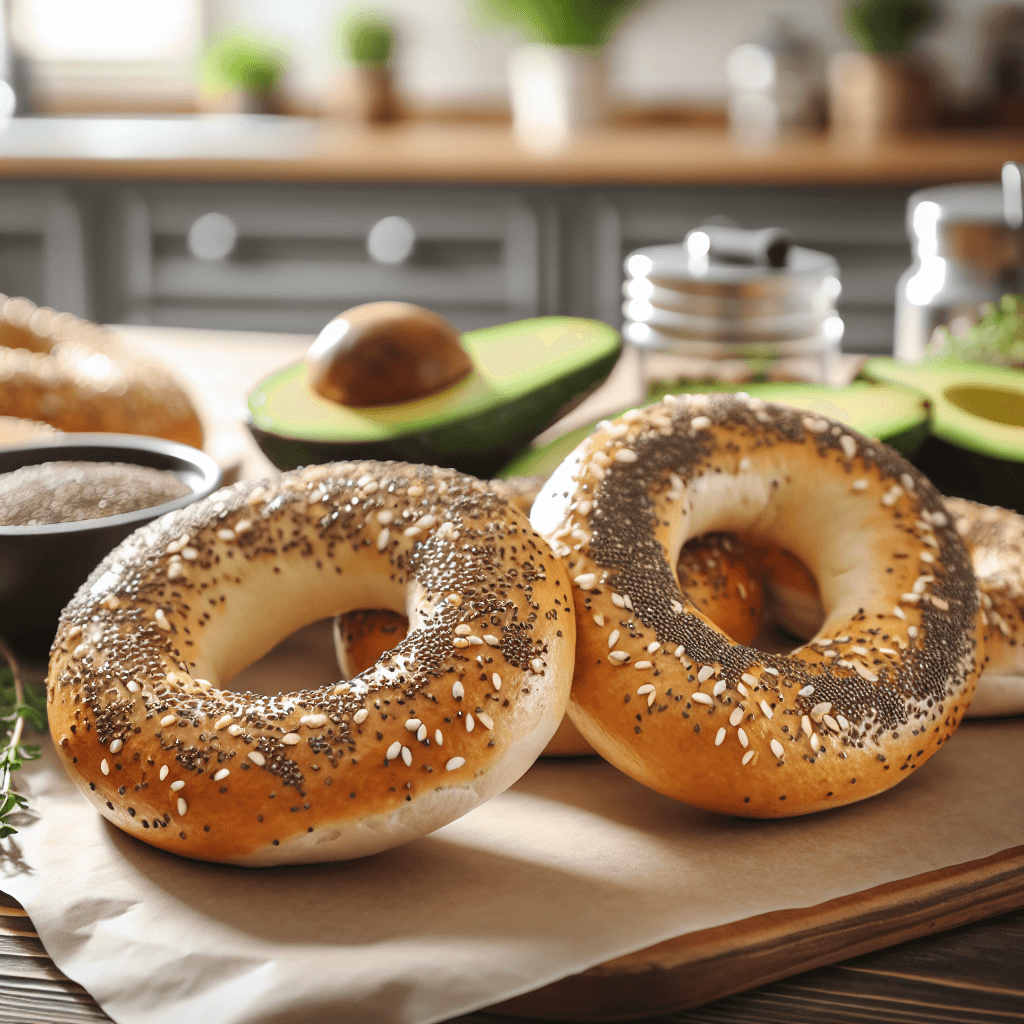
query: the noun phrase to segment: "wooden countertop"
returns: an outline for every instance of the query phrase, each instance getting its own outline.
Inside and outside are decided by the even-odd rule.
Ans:
[[[158,118],[15,118],[0,130],[0,179],[105,179],[294,182],[381,182],[669,185],[694,184],[774,184],[778,185],[911,184],[998,178],[1001,163],[1009,159],[1024,161],[1024,131],[1009,129],[954,130],[899,137],[863,147],[820,133],[792,133],[767,146],[742,145],[721,128],[656,125],[610,127],[586,133],[555,154],[536,155],[519,146],[506,124],[407,121],[376,128],[301,117],[202,115]]]

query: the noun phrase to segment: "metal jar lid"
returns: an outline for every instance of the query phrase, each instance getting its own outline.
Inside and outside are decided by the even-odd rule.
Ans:
[[[838,286],[839,268],[834,258],[825,253],[795,246],[790,249],[787,264],[781,267],[726,262],[706,256],[693,256],[681,245],[668,244],[639,249],[630,255],[625,262],[627,277],[634,279],[645,278],[657,287],[693,296],[714,296],[724,299],[755,302],[772,297],[804,300],[809,307],[823,288],[826,292]]]
[[[965,223],[1005,226],[1012,229],[1021,227],[1024,220],[1024,186],[1021,164],[1007,162],[1003,167],[1000,182],[982,182],[941,185],[918,190],[909,197],[907,211],[907,231],[911,238],[918,237],[934,224]]]
[[[1024,191],[1020,164],[1009,162],[1003,166],[1001,183],[989,182],[943,185],[919,190],[910,196],[907,207],[907,232],[919,260],[938,256],[975,266],[987,274],[1024,263],[1024,235],[1020,232],[1024,218]]]

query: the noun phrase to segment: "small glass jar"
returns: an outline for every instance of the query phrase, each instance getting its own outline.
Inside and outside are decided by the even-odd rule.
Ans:
[[[797,246],[790,247],[784,267],[728,262],[710,255],[697,230],[682,244],[653,246],[635,251],[625,261],[623,337],[640,350],[644,385],[681,377],[698,380],[710,378],[738,382],[771,375],[771,366],[781,360],[800,360],[804,365],[799,377],[829,381],[829,360],[839,352],[844,327],[835,305],[841,291],[838,265],[831,255]]]
[[[935,328],[948,325],[962,317],[973,323],[980,303],[998,300],[1004,294],[1024,291],[1024,232],[1021,225],[1021,186],[1020,165],[1009,163],[1003,169],[1003,182],[949,185],[923,189],[912,194],[908,202],[907,227],[915,259],[897,284],[894,355],[904,362],[922,359]]]

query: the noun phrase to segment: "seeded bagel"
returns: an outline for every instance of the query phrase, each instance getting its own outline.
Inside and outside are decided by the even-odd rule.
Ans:
[[[531,520],[570,567],[578,626],[575,679],[568,712],[585,737],[606,759],[648,786],[687,803],[734,814],[777,818],[855,802],[894,785],[930,758],[955,730],[969,703],[981,668],[976,581],[969,557],[938,494],[925,477],[895,452],[835,421],[739,394],[679,396],[604,424],[560,465],[534,504]],[[814,573],[827,615],[818,637],[788,656],[769,654],[732,641],[681,592],[674,568],[681,547],[690,537],[717,531],[733,532],[792,551]]]
[[[377,852],[438,828],[506,788],[531,765],[562,720],[571,679],[575,626],[565,569],[521,513],[472,477],[431,467],[363,462],[307,467],[270,482],[236,484],[133,533],[101,563],[62,614],[48,671],[48,718],[56,747],[74,781],[97,809],[122,830],[155,846],[198,859],[252,866],[344,859]],[[406,614],[412,630],[385,658],[349,682],[270,697],[224,689],[227,680],[302,625],[367,603]]]
[[[162,364],[115,337],[109,330],[66,313],[57,313],[23,298],[0,297],[0,415],[43,422],[63,431],[97,431],[157,436],[202,448],[203,434],[198,415],[184,391]]]

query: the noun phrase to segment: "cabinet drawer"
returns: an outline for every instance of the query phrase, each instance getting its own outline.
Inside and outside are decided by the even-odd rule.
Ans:
[[[198,188],[149,187],[124,190],[115,205],[115,228],[122,256],[120,300],[125,321],[173,325],[314,332],[340,310],[362,302],[393,299],[424,304],[451,318],[461,330],[540,313],[539,229],[536,211],[527,197],[511,192],[443,189],[218,186]],[[217,214],[219,229],[234,237],[228,251],[210,257],[196,241],[197,221]]]

